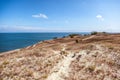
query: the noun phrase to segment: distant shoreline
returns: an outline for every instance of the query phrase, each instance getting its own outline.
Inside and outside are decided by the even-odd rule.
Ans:
[[[17,49],[7,50],[7,51],[2,51],[0,52],[0,55],[1,53],[8,53],[12,51],[16,51],[16,50],[19,50],[23,48],[29,47],[28,46],[33,46],[34,44],[36,44],[42,41],[44,41],[44,40],[40,40],[40,41],[36,42],[35,43],[27,46],[25,46],[20,48],[16,48]],[[64,37],[64,35],[62,37],[51,37],[50,39],[45,39],[45,42],[47,40],[49,41],[49,40],[53,40],[54,38],[61,38]],[[17,34],[41,34],[41,33],[17,33]],[[107,34],[120,34],[120,33],[107,33]],[[90,32],[86,32],[86,35],[89,35],[90,34]],[[65,36],[68,36],[68,35],[72,34],[72,33],[69,33],[66,35]],[[12,33],[12,34],[16,34],[16,33]],[[52,33],[52,34],[56,34],[56,33]],[[78,34],[82,34],[82,33],[78,33]],[[6,33],[3,33],[3,34],[6,34]],[[76,33],[73,33],[73,34],[76,34]],[[8,35],[9,33],[7,33]],[[45,34],[47,34],[46,32]],[[59,33],[59,32],[58,32]],[[66,33],[67,33],[67,32]],[[1,34],[1,33],[0,33]],[[11,34],[11,33],[10,33]]]

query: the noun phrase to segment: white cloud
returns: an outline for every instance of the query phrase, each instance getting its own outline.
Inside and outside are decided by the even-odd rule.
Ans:
[[[47,15],[43,14],[39,13],[41,14],[32,15],[32,17],[37,18],[41,18],[48,19]]]
[[[96,17],[98,20],[103,21],[104,21],[104,19],[102,15],[98,14]]]

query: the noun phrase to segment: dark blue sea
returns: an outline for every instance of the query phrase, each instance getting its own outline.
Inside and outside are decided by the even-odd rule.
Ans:
[[[0,33],[0,52],[3,52],[16,49],[21,48],[23,48],[34,44],[43,40],[47,40],[55,38],[53,37],[58,37],[59,38],[64,36],[68,36],[69,34],[73,34],[71,33]],[[79,34],[88,34],[88,32],[83,32],[81,33],[76,33]]]

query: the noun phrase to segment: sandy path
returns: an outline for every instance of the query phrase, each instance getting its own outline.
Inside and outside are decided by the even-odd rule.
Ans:
[[[75,54],[72,53],[70,53],[66,56],[60,61],[59,62],[51,71],[51,73],[46,80],[64,80],[64,78],[69,76],[69,69],[70,71],[69,67],[71,63],[71,61],[75,58],[71,57]]]
[[[96,36],[95,35],[82,39],[82,41],[84,41],[92,38]]]

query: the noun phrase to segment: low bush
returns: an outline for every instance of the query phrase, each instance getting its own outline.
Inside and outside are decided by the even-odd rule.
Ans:
[[[99,33],[95,31],[90,33],[92,34],[90,35],[95,35]]]
[[[57,39],[57,37],[53,37],[53,39]]]
[[[78,38],[77,40],[75,40],[76,43],[80,43],[79,42]]]
[[[78,36],[80,34],[70,34],[70,36],[69,34],[70,38],[74,38],[74,36]]]

